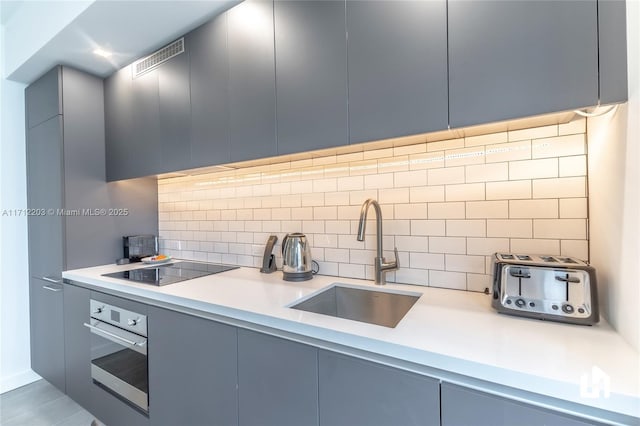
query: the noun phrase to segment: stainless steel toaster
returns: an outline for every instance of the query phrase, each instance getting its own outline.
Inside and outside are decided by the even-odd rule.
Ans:
[[[494,268],[492,306],[501,313],[539,319],[586,325],[591,325],[599,322],[599,315],[595,269],[583,261],[569,257],[523,254],[505,254],[495,253],[494,258]]]

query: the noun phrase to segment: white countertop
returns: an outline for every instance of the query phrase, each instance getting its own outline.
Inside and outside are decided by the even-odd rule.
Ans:
[[[63,272],[64,278],[85,283],[103,290],[143,298],[301,335],[453,373],[622,414],[640,417],[640,355],[604,321],[593,327],[540,321],[497,314],[490,306],[490,296],[478,293],[405,285],[389,284],[381,288],[367,281],[317,275],[310,281],[295,283],[282,281],[282,272],[262,275],[257,269],[243,268],[161,287],[134,283],[100,275],[149,265],[108,265]],[[336,282],[345,283],[380,290],[398,290],[424,294],[394,329],[287,308],[294,302]],[[589,378],[595,366],[610,378],[610,395],[593,398],[581,396],[581,380]]]

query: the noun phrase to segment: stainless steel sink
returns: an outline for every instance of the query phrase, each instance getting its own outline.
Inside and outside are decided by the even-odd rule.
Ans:
[[[313,296],[291,306],[291,308],[316,313],[394,328],[406,314],[422,294],[417,293],[370,290],[365,288],[336,283],[330,287]]]

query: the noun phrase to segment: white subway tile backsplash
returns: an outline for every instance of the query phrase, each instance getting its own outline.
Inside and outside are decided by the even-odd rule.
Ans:
[[[527,238],[531,238],[533,234],[533,227],[532,220],[524,219],[495,220],[491,219],[487,221],[487,237]]]
[[[465,168],[461,166],[457,167],[445,168],[433,169],[427,170],[427,181],[428,185],[460,184],[465,182]]]
[[[428,203],[428,219],[461,219],[465,218],[465,202],[446,202],[444,203]]]
[[[447,202],[456,201],[466,201],[485,200],[485,187],[484,183],[468,183],[470,184],[446,185],[445,188],[445,199]]]
[[[508,141],[517,141],[544,138],[558,135],[558,125],[551,125],[549,126],[539,127],[527,129],[508,131]]]
[[[446,235],[452,237],[484,237],[486,234],[486,221],[482,220],[446,220]]]
[[[558,218],[559,211],[558,206],[558,199],[545,199],[543,200],[509,200],[509,217],[513,219],[528,218]]]
[[[429,280],[428,285],[431,287],[436,287],[462,290],[466,290],[466,273],[431,270],[429,272]]]
[[[445,151],[445,168],[476,164],[485,164],[485,150],[484,146],[465,148]]]
[[[413,235],[436,236],[445,236],[446,230],[445,220],[410,220],[410,234]]]
[[[508,163],[497,163],[474,165],[467,166],[465,173],[467,183],[481,182],[504,181],[508,180],[509,176],[509,172]]]
[[[531,198],[532,190],[531,180],[515,180],[517,181],[497,182],[490,182],[486,183],[486,200],[502,200],[525,199]]]
[[[585,219],[535,219],[533,222],[534,233],[533,234],[535,238],[539,238],[580,239],[586,240],[587,232],[587,225]]]
[[[485,256],[474,256],[450,254],[445,254],[445,262],[446,270],[457,272],[465,272],[483,274],[485,273]]]
[[[466,254],[466,238],[462,237],[437,237],[429,237],[429,249],[431,253]]]
[[[420,186],[416,187],[409,188],[409,198],[411,203],[428,202],[445,202],[445,186]]]
[[[560,241],[553,239],[515,239],[515,238],[511,240],[511,251],[515,253],[529,253],[545,255],[560,255]]]
[[[586,139],[584,134],[573,134],[575,135],[570,135],[536,140],[532,142],[532,158],[539,158],[560,157],[586,154]]]
[[[564,177],[566,178],[548,179],[533,180],[533,198],[563,198],[586,197],[586,177]]]
[[[547,158],[549,159],[528,160],[509,162],[509,180],[515,180],[534,179],[558,177],[558,158]]]
[[[570,218],[582,218],[586,219],[588,217],[588,213],[587,198],[569,198],[565,199],[560,199],[559,202],[560,202],[559,209],[561,219]]]
[[[561,251],[560,253],[562,256],[575,257],[584,261],[587,261],[589,258],[589,252],[588,241],[584,240],[561,240]]]
[[[526,160],[531,159],[531,141],[522,141],[518,142],[505,143],[497,145],[490,145],[486,147],[485,154],[487,163],[503,162],[521,160]]]
[[[559,177],[580,176],[586,176],[587,172],[587,162],[586,155],[577,156],[565,157],[559,158]]]
[[[490,256],[497,252],[509,253],[510,249],[509,238],[467,238],[467,255],[475,255]]]
[[[505,200],[500,201],[472,201],[466,202],[466,217],[469,219],[486,219],[491,218],[496,219],[505,218],[505,219],[509,217],[509,201]]]
[[[426,253],[414,252],[409,252],[409,262],[408,266],[413,269],[428,269],[445,270],[445,255],[443,254]]]
[[[411,144],[255,166],[217,173],[158,180],[160,246],[163,252],[179,258],[260,267],[265,243],[271,233],[281,238],[288,232],[305,232],[312,247],[313,258],[320,264],[320,274],[373,279],[376,242],[374,212],[369,212],[365,242],[356,241],[361,205],[368,198],[378,199],[383,212],[385,257],[392,258],[394,245],[398,247],[401,269],[387,275],[387,281],[479,291],[491,286],[492,254],[498,252],[562,254],[588,260],[587,221],[588,217],[586,185],[587,167],[585,144],[586,120],[580,118],[569,123],[424,143],[428,136],[414,137]],[[453,136],[463,135],[465,130],[448,132]]]

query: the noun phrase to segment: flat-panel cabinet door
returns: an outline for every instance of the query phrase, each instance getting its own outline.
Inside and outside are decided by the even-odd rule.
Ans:
[[[464,387],[443,382],[441,386],[442,420],[442,426],[500,426],[523,425],[583,426],[597,424],[540,408],[473,390]]]
[[[54,284],[32,277],[30,281],[30,334],[31,356],[31,366],[34,371],[63,392],[65,392],[65,349],[63,315],[63,288],[61,284]]]
[[[598,100],[598,57],[597,0],[573,1],[539,1],[535,0],[515,1],[495,1],[449,0],[448,5],[450,124],[452,128],[572,109],[595,105]]]
[[[440,426],[439,380],[433,379],[382,365],[331,352],[320,350],[319,357],[319,391],[320,425],[333,426],[344,426],[361,425],[374,426],[401,425]]]
[[[228,76],[227,21],[227,14],[223,14],[190,33],[185,38],[185,44],[189,47],[191,103],[191,167],[205,166],[228,163],[230,159],[229,152]]]
[[[61,88],[60,67],[55,67],[25,89],[25,95],[27,122],[27,128],[31,128],[48,120],[56,115],[62,114],[62,98],[60,95]]]
[[[246,0],[228,11],[229,94],[230,158],[232,162],[273,156],[277,154],[276,133],[276,110],[273,5],[273,0]]]
[[[133,156],[136,160],[135,176],[139,177],[158,173],[162,168],[161,130],[159,83],[158,77],[159,73],[158,68],[146,72],[133,78],[132,85],[133,125],[132,137],[128,145],[130,149],[129,155]]]
[[[277,98],[277,138],[278,154],[286,154],[344,145],[348,144],[347,87],[345,1],[302,1],[274,1]]]
[[[348,71],[350,143],[356,143],[429,132],[447,128],[447,53],[446,0],[428,1],[371,1],[347,0],[346,6],[348,41]]]
[[[62,202],[62,180],[62,116],[55,117],[28,130],[27,141],[27,180],[28,208],[33,209],[34,213],[28,217],[29,264],[30,276],[41,279],[45,277],[61,281],[61,273],[64,267],[63,225]]]
[[[108,181],[112,181],[130,178],[138,176],[138,165],[140,161],[144,161],[144,157],[133,155],[133,127],[134,123],[133,110],[133,98],[131,66],[127,66],[104,80],[105,131],[106,177]]]
[[[238,329],[239,416],[239,426],[305,426],[318,424],[318,377],[317,362],[318,350],[312,347],[267,335],[246,330]]]
[[[91,357],[90,353],[91,341],[90,330],[82,324],[89,322],[90,310],[90,290],[70,284],[64,284],[63,296],[64,304],[64,333],[66,376],[66,387],[67,395],[87,410],[92,411],[91,396],[91,387],[92,383],[90,367]]]
[[[159,120],[160,132],[158,142],[158,148],[161,152],[161,168],[155,172],[168,172],[187,169],[191,164],[191,110],[189,72],[189,46],[185,42],[185,51],[157,67],[158,76]]]
[[[151,424],[172,426],[179,425],[236,425],[238,416],[237,379],[237,332],[234,327],[187,315],[155,307],[149,307],[148,313],[149,361],[149,409]]]

